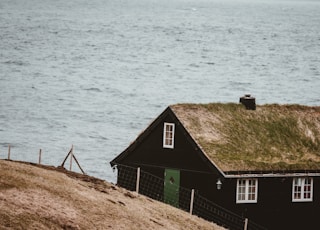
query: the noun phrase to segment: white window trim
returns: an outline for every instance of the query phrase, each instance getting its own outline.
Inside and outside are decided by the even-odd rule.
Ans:
[[[301,177],[297,178],[293,178],[292,183],[292,202],[312,202],[313,200],[313,178],[307,177]],[[304,198],[305,190],[305,180],[307,179],[311,179],[311,185],[310,198]],[[300,185],[301,191],[301,198],[295,198],[294,195],[295,182],[296,180],[300,180],[301,186]]]
[[[254,179],[250,178],[252,179],[238,179],[237,182],[236,200],[236,203],[257,203],[258,195],[258,179]],[[249,197],[249,182],[250,180],[254,180],[255,182],[255,199],[253,200],[249,200],[248,195]],[[239,195],[239,182],[243,180],[245,180],[245,198],[244,200],[240,200],[238,199]]]
[[[169,148],[173,149],[174,147],[175,128],[175,124],[173,123],[169,123],[165,122],[164,124],[163,133],[163,147],[165,148]],[[172,144],[166,144],[166,140],[167,136],[166,135],[167,131],[166,128],[167,126],[171,126],[172,128],[172,134],[171,141],[172,139]]]

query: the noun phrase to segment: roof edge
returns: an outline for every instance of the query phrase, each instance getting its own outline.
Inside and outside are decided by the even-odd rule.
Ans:
[[[320,173],[312,173],[305,172],[307,173],[269,173],[253,174],[241,174],[225,175],[225,178],[230,179],[251,178],[272,178],[279,177],[277,178],[294,177],[320,177]]]
[[[192,137],[191,133],[187,131],[187,130],[183,124],[177,116],[174,111],[174,109],[170,108],[174,105],[169,106],[169,107],[172,112],[177,120],[181,125],[185,131],[186,135],[188,135],[190,138],[194,143],[199,150],[200,150],[204,157],[206,161],[211,163],[218,171],[223,177],[227,177],[226,176],[225,172],[212,161],[208,156],[203,149],[198,143],[195,139],[195,138]]]
[[[136,144],[138,144],[140,140],[144,138],[148,133],[150,131],[160,122],[162,116],[163,116],[168,113],[169,109],[170,111],[169,105],[161,114],[151,121],[151,123],[139,134],[138,135],[134,141],[130,143],[128,147],[118,155],[112,160],[109,162],[111,166],[112,167],[113,167],[119,163],[120,163],[121,160],[126,157],[127,154],[134,148]]]

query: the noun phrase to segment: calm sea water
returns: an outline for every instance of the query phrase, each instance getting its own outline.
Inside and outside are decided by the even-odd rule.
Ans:
[[[320,1],[214,0],[58,0],[0,0],[0,158],[7,158],[8,143],[12,146],[11,159],[37,162],[39,149],[43,150],[42,163],[59,166],[73,144],[75,154],[87,174],[114,182],[116,176],[111,170],[109,162],[129,145],[143,129],[170,104],[186,102],[202,103],[213,102],[238,102],[240,96],[248,92],[255,96],[258,104],[273,103],[295,103],[320,106]]]

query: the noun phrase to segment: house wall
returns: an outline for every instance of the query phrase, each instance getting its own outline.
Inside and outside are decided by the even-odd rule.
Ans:
[[[137,168],[140,166],[141,170],[156,176],[156,177],[164,179],[165,169],[175,169],[180,171],[180,186],[187,189],[185,190],[180,190],[180,197],[190,197],[190,193],[191,189],[195,189],[195,193],[205,197],[215,192],[216,182],[217,178],[220,177],[220,172],[211,165],[211,164],[197,147],[191,138],[172,113],[168,112],[157,122],[153,126],[148,128],[142,135],[141,138],[138,138],[127,151],[130,152],[125,157],[118,161],[118,165],[125,165]],[[175,132],[174,149],[163,148],[163,128],[164,122],[175,123]],[[159,191],[156,195],[155,193],[148,191],[148,187],[143,185],[149,180],[142,177],[140,181],[141,187],[140,192],[143,194],[158,200],[163,200],[163,183],[156,185]],[[136,177],[132,177],[131,185],[123,186],[126,182],[124,176],[120,177],[120,171],[118,168],[118,184],[129,189],[134,190]],[[179,205],[181,209],[189,210],[189,203],[181,202]]]
[[[270,229],[287,229],[291,230],[298,229],[318,229],[318,221],[317,217],[320,212],[320,178],[313,178],[313,202],[292,202],[292,178],[258,178],[258,203],[242,204],[236,204],[236,191],[237,179],[228,179],[222,178],[220,172],[207,162],[207,160],[200,151],[172,113],[166,112],[161,118],[145,131],[142,136],[128,149],[129,153],[116,163],[137,167],[161,179],[153,183],[156,189],[150,190],[148,183],[148,179],[146,175],[141,175],[140,186],[140,192],[153,198],[159,200],[163,200],[163,181],[165,169],[175,169],[180,170],[180,186],[189,189],[195,189],[196,196],[200,195],[228,210],[229,210]],[[174,149],[163,148],[163,122],[170,122],[175,123],[175,142]],[[118,182],[119,185],[126,184],[125,178],[119,169]],[[122,187],[125,187],[135,191],[135,182],[136,178],[134,175],[131,184]],[[222,189],[217,191],[216,184],[218,178],[222,179]],[[189,206],[185,203],[179,203],[180,208],[188,210]],[[180,197],[185,196],[189,197],[191,192],[181,191]],[[193,212],[197,215],[197,206]]]
[[[190,197],[190,193],[191,189],[195,189],[195,196],[199,195],[206,198],[216,204],[222,207],[263,226],[273,230],[280,230],[287,229],[292,230],[299,229],[318,229],[318,216],[320,212],[320,178],[313,177],[313,202],[292,202],[292,177],[282,178],[258,178],[258,196],[257,203],[236,203],[236,191],[237,179],[223,179],[221,191],[216,188],[216,182],[219,177],[213,174],[192,172],[193,171],[180,171],[181,181],[181,186],[189,190],[180,190],[180,197]],[[141,193],[157,200],[163,201],[163,181],[159,180],[159,182],[154,181],[152,186],[158,188],[151,190],[149,187],[150,180],[142,175],[141,182]],[[164,169],[160,168],[142,167],[142,170],[154,175],[159,178],[163,178]],[[189,203],[181,202],[179,207],[187,211],[189,210]],[[195,205],[193,214],[201,216],[201,212]],[[135,176],[134,183],[127,189],[135,190]],[[210,217],[202,217],[210,220]],[[135,174],[135,170],[131,173]],[[157,191],[156,193],[151,191]]]
[[[222,189],[218,192],[221,192],[220,201],[214,200],[213,195],[209,198],[215,202],[219,202],[221,206],[222,206],[257,223],[270,229],[280,230],[287,229],[291,230],[298,229],[318,229],[318,221],[317,217],[320,212],[320,178],[313,178],[313,202],[292,202],[292,177],[288,177],[286,178],[258,178],[258,198],[257,203],[237,204],[236,201],[236,189],[237,179],[228,179],[223,182]]]
[[[151,130],[147,130],[144,135],[143,140],[139,141],[139,138],[134,144],[133,149],[121,162],[121,164],[127,164],[131,165],[133,164],[141,166],[150,166],[163,168],[182,169],[194,171],[208,172],[209,171],[213,172],[209,164],[204,162],[203,156],[194,144],[192,140],[185,131],[183,127],[180,125],[172,114],[168,113],[163,117],[162,121],[155,125]],[[175,123],[175,136],[174,147],[173,149],[167,148],[163,148],[163,126],[164,122]]]

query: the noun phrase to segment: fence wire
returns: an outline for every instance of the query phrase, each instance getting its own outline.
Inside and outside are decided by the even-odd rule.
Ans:
[[[266,228],[255,223],[218,205],[196,193],[192,199],[192,190],[187,188],[181,187],[178,188],[178,195],[175,189],[168,192],[179,196],[178,202],[164,197],[164,179],[139,169],[140,171],[138,175],[137,168],[123,165],[117,165],[118,177],[117,184],[122,187],[132,191],[136,191],[140,194],[144,195],[156,200],[167,203],[178,208],[207,220],[231,230],[266,230]],[[193,200],[193,203],[190,202]]]

